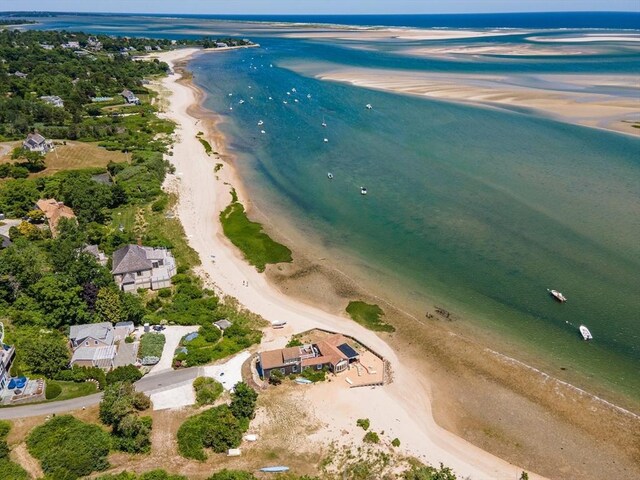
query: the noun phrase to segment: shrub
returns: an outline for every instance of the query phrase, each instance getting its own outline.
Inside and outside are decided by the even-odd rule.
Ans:
[[[275,386],[276,386],[281,384],[284,377],[284,374],[279,370],[272,370],[269,377],[269,383]]]
[[[289,347],[302,346],[303,344],[298,338],[294,337],[292,337],[290,341],[287,343],[286,347],[289,348]]]
[[[233,394],[232,395],[232,399],[229,407],[233,415],[238,419],[252,419],[255,415],[255,409],[258,393],[250,387],[244,382],[240,382],[235,385]]]
[[[356,425],[362,428],[366,431],[367,430],[368,430],[370,426],[370,422],[368,418],[364,418],[366,419],[358,419],[356,423]]]
[[[164,288],[158,291],[158,296],[162,298],[167,298],[171,296],[172,292],[170,288]]]
[[[230,470],[224,469],[214,474],[206,480],[257,480],[255,476],[249,472],[237,470]]]
[[[301,373],[302,377],[313,382],[320,382],[326,380],[326,374],[327,370],[325,366],[321,370],[317,370],[313,368],[309,367],[304,369]]]
[[[223,391],[223,388],[221,384],[212,378],[206,377],[200,377],[195,380],[193,384],[196,394],[196,401],[198,405],[202,405],[213,404]]]
[[[379,443],[380,441],[379,437],[377,433],[373,431],[368,431],[363,438],[363,441],[369,443]]]
[[[75,479],[108,468],[107,456],[110,448],[110,440],[108,434],[98,426],[85,423],[69,415],[56,417],[37,427],[30,433],[27,439],[27,446],[30,453],[41,462],[41,466],[44,472],[52,478],[61,479]]]
[[[64,381],[83,382],[90,380],[97,380],[100,389],[104,389],[106,382],[106,377],[104,372],[102,369],[95,367],[79,367],[75,366],[71,369],[62,371],[55,375],[54,379]]]
[[[398,438],[394,438],[391,443],[393,447],[399,447],[401,444],[400,440]]]
[[[128,365],[124,366],[118,367],[106,374],[106,382],[108,386],[117,382],[129,382],[133,383],[140,379],[143,376],[139,369],[134,365]]]
[[[240,445],[242,438],[242,429],[238,420],[227,405],[220,405],[188,419],[180,426],[177,435],[179,453],[185,457],[203,461],[207,458],[204,448],[210,448],[217,453],[222,453],[231,448],[235,448]]]
[[[52,381],[47,381],[46,385],[45,396],[46,399],[49,400],[57,398],[61,393],[62,392],[62,388],[59,384]]]
[[[109,385],[105,390],[103,398],[100,404],[100,419],[104,424],[112,426],[112,433],[114,437],[114,446],[120,450],[131,453],[148,452],[151,446],[150,435],[152,426],[151,417],[138,417],[135,412],[149,408],[150,400],[146,395],[140,392],[136,392],[132,384],[128,382],[120,382]]]

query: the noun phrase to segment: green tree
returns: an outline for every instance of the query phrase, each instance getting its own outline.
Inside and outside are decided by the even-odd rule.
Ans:
[[[239,419],[243,418],[252,419],[255,414],[255,408],[258,395],[253,389],[243,382],[240,382],[235,385],[233,394],[232,395],[232,399],[229,407],[234,416]]]
[[[40,307],[43,312],[46,325],[52,328],[59,328],[66,325],[85,323],[89,318],[87,308],[81,297],[82,287],[73,284],[62,276],[47,275],[36,282],[30,289],[32,297],[38,302]]]
[[[239,421],[233,414],[227,405],[222,405],[211,409],[204,414],[206,419],[203,431],[203,446],[210,448],[217,453],[225,453],[228,449],[237,447],[241,443],[242,437],[242,430]]]
[[[120,295],[119,293],[111,288],[104,287],[99,290],[95,304],[95,312],[96,316],[100,321],[104,321],[114,323],[121,321],[122,317],[122,309]]]
[[[35,182],[25,179],[19,179],[15,180],[10,180],[5,182],[0,185],[0,211],[11,217],[15,217],[19,218],[27,214],[33,207],[36,202],[40,197],[40,192],[37,190]]]
[[[57,333],[53,332],[49,333],[30,334],[20,345],[19,355],[21,360],[32,373],[44,375],[49,378],[53,378],[62,370],[68,367],[70,359],[70,354],[64,337]]]
[[[13,281],[19,288],[23,290],[37,282],[46,274],[49,267],[42,251],[34,244],[25,239],[18,239],[9,247],[0,252],[0,274],[5,275]]]

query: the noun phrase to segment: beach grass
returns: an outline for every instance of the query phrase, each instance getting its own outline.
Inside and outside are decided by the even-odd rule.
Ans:
[[[201,136],[203,132],[199,132],[197,136],[196,137],[203,146],[206,154],[211,156],[212,150],[213,152],[212,147],[210,143]]]
[[[292,261],[292,253],[289,248],[275,241],[264,232],[261,224],[248,219],[243,205],[237,201],[237,197],[233,191],[233,201],[220,215],[220,219],[224,233],[235,246],[241,250],[246,260],[260,272],[264,271],[267,264],[273,264]]]
[[[395,328],[381,319],[384,315],[384,311],[379,306],[374,304],[370,304],[360,301],[351,301],[346,309],[347,312],[354,321],[371,330],[376,331],[388,332],[390,333],[395,331]]]

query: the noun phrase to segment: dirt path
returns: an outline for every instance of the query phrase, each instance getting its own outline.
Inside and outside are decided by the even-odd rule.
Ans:
[[[21,443],[13,449],[10,454],[11,460],[18,464],[27,471],[31,478],[40,478],[44,476],[44,474],[37,460],[33,457],[32,457],[28,451],[25,443]]]

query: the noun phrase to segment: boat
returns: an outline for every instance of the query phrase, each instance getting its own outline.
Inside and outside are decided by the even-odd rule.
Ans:
[[[285,100],[283,100],[283,104],[287,104],[288,102]]]
[[[333,179],[334,177],[332,173],[330,172],[329,171],[327,175],[328,179]]]
[[[260,121],[259,119],[258,126],[262,126],[264,123],[261,119]]]
[[[327,122],[326,124],[325,119],[323,115],[322,127],[327,127]]]
[[[272,328],[281,329],[279,328],[284,328],[287,322],[285,321],[280,321],[272,323]]]
[[[300,101],[296,98],[295,100],[294,98],[294,102],[297,103]]]
[[[307,94],[306,98],[307,97],[309,99],[313,98],[312,97],[311,94]]]
[[[271,100],[274,99],[270,96],[269,95],[268,100]]]
[[[287,472],[289,469],[289,467],[283,466],[276,466],[272,467],[264,467],[260,469],[261,472],[268,473],[276,473]]]
[[[312,384],[313,382],[305,378],[297,377],[294,381],[299,384]]]
[[[291,95],[291,92],[287,91],[286,93],[287,95]]]
[[[324,141],[323,139],[324,143],[328,143],[329,142],[328,138],[324,138]]]
[[[585,341],[588,341],[593,339],[592,335],[589,330],[585,325],[580,325],[579,329],[582,336]]]
[[[233,94],[234,93],[229,93],[228,95],[230,98]]]
[[[372,105],[370,104],[366,104],[366,109],[372,109]]]
[[[242,98],[239,102],[239,104],[244,104],[245,102]]]
[[[367,195],[367,188],[363,186],[362,186],[360,190],[361,195]]]
[[[261,134],[265,134],[267,132],[265,130],[261,130]]]
[[[556,290],[548,290],[550,289],[546,290],[549,292],[551,296],[552,296],[558,301],[562,303],[566,302],[567,300],[567,298],[560,292]]]

